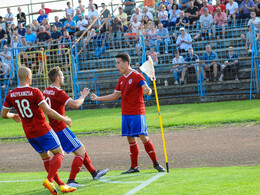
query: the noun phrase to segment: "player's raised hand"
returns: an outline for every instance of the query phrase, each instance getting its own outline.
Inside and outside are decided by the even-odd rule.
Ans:
[[[87,97],[90,91],[90,89],[89,88],[85,88],[80,92],[81,96]]]
[[[18,123],[22,122],[21,121],[21,119],[18,114],[14,114],[13,119],[15,121]]]
[[[97,101],[98,97],[96,94],[91,94],[91,100],[93,101]]]
[[[67,116],[64,118],[67,120],[63,121],[70,127],[71,127],[71,119]]]

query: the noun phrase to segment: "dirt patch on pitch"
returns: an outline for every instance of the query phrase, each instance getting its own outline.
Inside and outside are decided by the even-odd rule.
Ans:
[[[204,129],[184,129],[172,131],[165,133],[166,144],[170,169],[171,168],[204,167],[239,166],[255,166],[260,164],[260,124],[253,125],[216,127]],[[104,136],[94,136],[80,137],[81,142],[84,144],[94,167],[98,169],[108,168],[111,170],[125,170],[130,167],[129,148],[126,138],[116,135],[108,135]],[[43,164],[41,158],[32,148],[28,143],[2,143],[0,146],[0,172],[17,172],[40,171],[44,171]],[[150,134],[150,137],[155,147],[157,153],[158,161],[163,165],[165,165],[164,155],[161,134]],[[144,149],[143,144],[138,140],[140,152],[139,157],[139,165],[140,169],[145,169],[152,168],[152,164]],[[73,154],[65,155],[65,157],[60,171],[70,171],[70,166],[74,156]],[[84,167],[81,171],[87,171]]]

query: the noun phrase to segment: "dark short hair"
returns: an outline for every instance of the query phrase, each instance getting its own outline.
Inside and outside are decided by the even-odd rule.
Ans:
[[[119,53],[121,54],[117,54],[116,57],[117,58],[123,59],[121,60],[124,62],[128,62],[129,66],[131,62],[131,59],[129,55],[130,54],[124,53]]]
[[[59,76],[60,76],[60,72],[61,70],[59,66],[57,66],[53,68],[48,72],[48,76],[50,80],[52,83],[55,82],[55,81],[58,75]]]
[[[176,10],[178,10],[178,4],[172,4],[172,8],[171,6],[172,10],[174,5],[176,6]]]

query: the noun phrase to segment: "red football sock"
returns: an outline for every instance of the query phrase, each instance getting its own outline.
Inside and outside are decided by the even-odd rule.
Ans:
[[[153,162],[154,166],[155,164],[155,163],[157,160],[156,154],[154,148],[154,147],[150,140],[146,143],[144,143],[144,146],[146,151],[150,157]]]
[[[76,175],[78,174],[82,166],[84,158],[82,156],[78,155],[76,156],[75,157],[72,163],[71,170],[70,174],[69,179],[71,179],[75,180]]]
[[[139,148],[137,142],[133,142],[135,143],[129,143],[130,147],[130,152],[131,164],[132,168],[136,168],[138,166],[138,162]]]
[[[54,181],[60,186],[61,185],[65,185],[65,184],[60,178],[58,174],[59,173],[57,173],[54,178]],[[43,159],[45,169],[48,173],[49,169],[49,166],[51,158],[50,157],[46,159]]]
[[[91,164],[91,161],[88,156],[87,152],[85,150],[85,155],[83,163],[84,165],[90,173],[92,173],[96,170],[95,169]]]
[[[53,180],[55,176],[57,173],[57,172],[61,165],[62,161],[64,157],[62,154],[58,153],[54,155],[50,162],[49,166],[49,170],[48,175],[47,177],[50,182],[53,182]]]

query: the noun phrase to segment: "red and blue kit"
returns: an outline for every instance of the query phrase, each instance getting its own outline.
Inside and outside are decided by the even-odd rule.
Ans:
[[[43,93],[47,103],[48,103],[50,107],[59,113],[60,115],[65,116],[65,106],[71,98],[67,95],[65,91],[56,87],[52,86],[50,86],[44,90]],[[49,123],[55,132],[57,132],[61,131],[67,127],[68,126],[64,123],[66,122],[56,120],[51,118],[49,118]]]
[[[28,139],[40,137],[48,133],[51,129],[50,125],[47,122],[44,114],[39,105],[45,101],[43,96],[39,89],[30,87],[28,86],[20,86],[10,91],[9,91],[4,103],[3,108],[7,109],[11,109],[13,106],[22,120],[23,127],[25,134]]]

